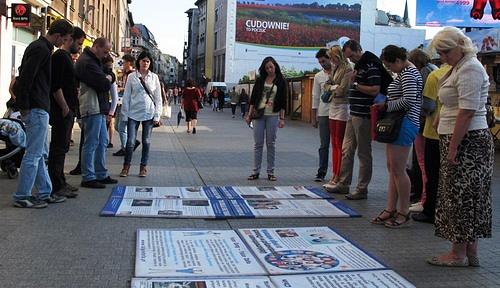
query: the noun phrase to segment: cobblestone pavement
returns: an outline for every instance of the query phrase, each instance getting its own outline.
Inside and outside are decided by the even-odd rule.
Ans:
[[[347,219],[318,218],[310,219],[208,220],[192,219],[111,218],[99,216],[99,212],[110,194],[111,186],[104,190],[81,189],[78,198],[40,210],[13,208],[10,195],[16,188],[16,180],[9,180],[4,173],[0,174],[0,287],[129,287],[129,281],[134,274],[135,242],[135,231],[139,228],[184,228],[229,229],[256,227],[310,226],[332,226],[381,260],[387,265],[419,287],[500,287],[500,217],[498,213],[500,205],[498,192],[500,188],[500,158],[496,157],[493,191],[494,209],[493,238],[480,241],[481,268],[448,268],[432,267],[424,262],[427,257],[446,251],[449,246],[447,242],[434,236],[433,225],[414,222],[409,229],[393,230],[370,224],[368,220],[381,210],[385,202],[386,177],[385,154],[383,145],[373,143],[374,173],[369,190],[369,199],[347,203],[361,213],[364,217]],[[130,177],[118,179],[122,185],[182,186],[195,185],[243,185],[270,184],[265,179],[252,182],[245,180],[251,171],[253,142],[250,130],[240,118],[232,119],[229,108],[220,114],[205,108],[199,116],[200,120],[197,135],[187,134],[184,126],[176,128],[173,119],[162,127],[154,130],[148,178],[137,178],[140,149],[134,156]],[[318,131],[307,124],[288,120],[285,128],[278,131],[276,174],[279,180],[272,185],[317,185],[313,180],[317,167]],[[123,158],[110,156],[117,148],[108,150],[108,166],[111,177],[118,178]],[[65,171],[72,169],[77,161],[78,148],[74,145],[69,153]],[[68,183],[79,185],[80,177],[68,175]],[[116,134],[112,142],[118,147],[119,140]],[[174,106],[173,115],[178,111]],[[76,133],[73,139],[78,140]]]

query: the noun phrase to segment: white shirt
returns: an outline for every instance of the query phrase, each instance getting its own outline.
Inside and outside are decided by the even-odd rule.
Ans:
[[[159,121],[162,109],[162,105],[161,88],[158,76],[154,72],[149,71],[144,80],[145,83],[151,95],[149,96],[139,79],[140,75],[138,72],[134,72],[128,75],[122,101],[122,109],[121,111],[122,121],[126,121],[130,118],[136,121],[145,121],[153,119],[155,121]]]
[[[329,103],[324,103],[320,98],[324,91],[324,86],[325,82],[329,79],[329,74],[323,70],[315,74],[313,83],[312,96],[312,109],[317,109],[317,116],[324,116],[329,117]]]
[[[465,56],[439,81],[440,87],[438,94],[439,99],[442,103],[442,107],[439,116],[438,134],[453,134],[454,129],[459,109],[475,110],[475,113],[471,121],[467,131],[489,128],[486,121],[486,110],[485,106],[488,96],[489,78],[483,66],[475,56]]]

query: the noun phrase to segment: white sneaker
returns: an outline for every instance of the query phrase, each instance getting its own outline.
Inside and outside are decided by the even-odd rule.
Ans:
[[[417,213],[422,212],[424,208],[423,207],[422,203],[420,202],[418,202],[416,203],[409,208],[409,211],[412,212]]]

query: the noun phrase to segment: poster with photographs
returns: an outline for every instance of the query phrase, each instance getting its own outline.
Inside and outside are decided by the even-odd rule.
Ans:
[[[415,286],[394,271],[390,270],[375,270],[373,271],[338,272],[332,273],[294,275],[289,275],[271,276],[270,278],[277,288],[302,288],[306,287],[311,288],[340,287],[380,287],[403,288],[415,288]]]
[[[152,217],[175,218],[222,218],[231,217],[232,208],[227,206],[226,201],[203,199],[138,199],[116,198],[110,198],[107,204],[101,212],[102,216],[140,217]]]
[[[179,187],[164,187],[142,186],[114,186],[111,197],[123,198],[146,199],[227,199],[225,198],[233,199],[239,196],[237,195],[221,195],[219,189],[215,186],[201,186]]]
[[[247,277],[243,278],[225,278],[203,279],[196,280],[194,279],[181,279],[177,280],[161,278],[133,278],[131,282],[131,287],[134,288],[243,288],[275,288],[275,286],[268,277]]]
[[[332,195],[325,192],[320,188],[309,186],[301,186],[296,186],[220,186],[219,189],[221,189],[223,195],[239,195],[239,198],[244,199],[288,199],[292,200],[295,199],[299,200],[322,199],[333,199]]]
[[[330,228],[328,227],[305,227],[303,228],[273,228],[251,229],[242,229],[238,230],[241,236],[251,249],[270,275],[293,274],[316,273],[343,271],[355,271],[381,269],[386,268],[384,265]]]
[[[197,277],[218,276],[222,277],[233,276],[261,276],[266,274],[264,270],[235,231],[229,230],[184,230],[139,229],[137,232],[135,277]]]

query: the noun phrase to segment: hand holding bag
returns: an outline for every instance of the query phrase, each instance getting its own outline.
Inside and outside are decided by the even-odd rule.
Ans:
[[[396,111],[394,112],[385,112],[381,118],[377,121],[375,129],[375,140],[382,143],[392,143],[397,140],[401,129],[403,119],[406,115],[408,111]]]

